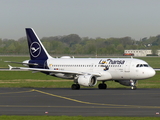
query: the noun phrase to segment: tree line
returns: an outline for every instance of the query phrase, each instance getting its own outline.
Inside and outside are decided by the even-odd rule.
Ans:
[[[41,40],[44,45],[49,53],[52,55],[56,54],[57,55],[86,55],[123,55],[124,51],[124,50],[133,49],[133,50],[140,49],[151,49],[153,52],[154,54],[160,47],[160,35],[155,36],[147,38],[147,37],[144,38],[140,40],[135,40],[130,37],[116,38],[105,38],[97,37],[99,38],[80,37],[79,35],[75,34],[71,34],[69,35],[61,36],[47,37],[43,37]],[[29,53],[27,39],[28,38],[24,37],[17,40],[9,39],[0,39],[0,54],[3,55],[7,54],[11,54],[20,55],[18,54],[28,55]]]

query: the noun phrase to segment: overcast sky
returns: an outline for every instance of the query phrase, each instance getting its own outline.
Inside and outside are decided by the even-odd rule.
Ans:
[[[129,36],[137,40],[141,38],[153,36],[160,34],[160,0],[0,0],[0,38],[5,39],[5,38],[12,39],[18,39],[25,36],[25,31],[23,30],[27,27],[32,27],[40,38],[53,36],[73,34],[77,34],[81,37],[87,37],[93,38],[100,37],[104,38],[117,37],[122,37]]]

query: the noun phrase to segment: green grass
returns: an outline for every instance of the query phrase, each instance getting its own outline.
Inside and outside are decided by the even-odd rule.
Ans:
[[[3,61],[10,61],[23,62],[25,60],[29,60],[30,58],[29,57],[15,56],[0,56],[0,68],[5,68],[9,66],[7,65],[12,63],[7,63]],[[12,65],[16,65],[18,64],[14,64]],[[17,65],[20,66],[20,65],[21,64]]]
[[[0,71],[0,87],[30,87],[47,88],[53,88],[62,87],[66,88],[70,86],[73,82],[73,80],[68,80],[62,79],[47,75],[44,74],[39,72],[37,73],[33,73],[30,71]]]
[[[73,83],[73,80],[62,79],[55,77],[47,75],[44,74],[39,72],[37,73],[33,73],[30,71],[0,71],[0,87],[28,87],[45,88],[70,88]],[[160,88],[160,72],[156,72],[158,73],[153,77],[149,79],[141,80],[138,81],[137,86],[139,88]],[[110,81],[106,82],[109,88],[129,88],[131,87],[121,85],[118,83],[113,81]],[[97,83],[97,85],[93,87],[96,88],[98,88],[98,84],[100,83]],[[81,87],[84,88],[86,87]]]
[[[4,116],[0,116],[0,119],[5,120],[159,120],[159,117],[90,117],[74,116],[8,116],[2,115]]]

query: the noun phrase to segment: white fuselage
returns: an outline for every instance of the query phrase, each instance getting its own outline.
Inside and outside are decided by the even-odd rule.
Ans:
[[[95,73],[100,75],[100,77],[97,77],[97,80],[105,81],[110,80],[137,80],[149,78],[154,76],[155,74],[155,70],[151,67],[145,61],[137,59],[129,58],[50,58],[52,59],[48,59],[47,62],[49,69],[55,70],[68,71],[76,71],[85,73],[94,74]],[[67,78],[71,78],[73,77],[72,74],[66,74],[56,73],[58,74],[54,74],[58,77]]]

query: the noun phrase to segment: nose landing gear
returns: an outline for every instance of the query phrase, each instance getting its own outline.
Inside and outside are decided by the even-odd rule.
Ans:
[[[136,90],[137,89],[136,84],[137,81],[135,80],[130,80],[131,86],[131,90]]]
[[[136,90],[138,88],[135,86],[131,86],[131,90]]]

